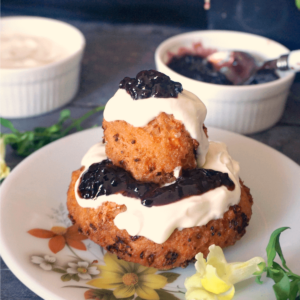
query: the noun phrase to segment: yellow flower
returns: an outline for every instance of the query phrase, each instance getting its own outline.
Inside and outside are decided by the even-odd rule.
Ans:
[[[3,137],[1,138],[0,139],[0,180],[1,180],[7,177],[10,172],[10,168],[6,165],[5,158],[5,145]]]
[[[106,265],[97,267],[101,270],[100,277],[86,283],[98,288],[107,289],[114,289],[113,293],[116,298],[128,298],[136,293],[140,298],[158,300],[159,296],[155,290],[162,288],[167,284],[167,278],[161,275],[155,274],[157,269],[149,267],[145,267],[139,264],[127,262],[118,259],[115,255],[106,252],[104,259]]]
[[[255,257],[246,262],[227,263],[223,251],[219,246],[211,245],[209,248],[209,253],[206,261],[201,252],[196,255],[196,260],[195,267],[198,272],[185,280],[185,286],[187,290],[186,295],[185,294],[187,300],[229,300],[233,298],[235,292],[234,285],[236,283],[252,277],[253,273],[260,270],[258,266],[259,263],[264,262],[263,258],[259,257]]]

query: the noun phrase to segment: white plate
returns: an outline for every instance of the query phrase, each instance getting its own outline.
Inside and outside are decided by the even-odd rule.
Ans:
[[[68,219],[65,205],[66,195],[72,172],[80,167],[81,158],[90,147],[102,138],[102,131],[100,127],[71,135],[47,146],[30,156],[19,164],[4,182],[1,188],[1,233],[0,237],[1,253],[5,262],[15,275],[27,286],[44,299],[53,300],[59,299],[84,300],[84,293],[93,287],[87,284],[88,280],[71,281],[61,281],[61,274],[52,270],[48,271],[43,270],[40,265],[31,263],[31,257],[49,255],[56,258],[55,267],[67,269],[67,264],[72,261],[84,260],[90,262],[97,260],[104,265],[102,248],[87,240],[83,242],[87,247],[86,251],[65,247],[55,255],[48,248],[48,239],[37,238],[27,232],[34,228],[49,230],[56,225],[70,226]],[[295,273],[300,273],[300,265],[299,261],[300,243],[299,235],[300,221],[299,215],[300,205],[300,169],[298,165],[288,158],[273,149],[246,137],[218,129],[209,128],[209,135],[212,140],[219,140],[226,143],[233,158],[239,161],[241,166],[241,177],[250,188],[254,199],[253,215],[245,236],[233,246],[225,250],[225,254],[228,261],[244,261],[256,256],[262,256],[266,259],[265,250],[271,232],[277,228],[288,225],[292,230],[285,231],[281,236],[281,243],[287,263]],[[252,279],[236,285],[236,299],[250,300],[257,299],[275,299],[272,289],[272,281],[266,279],[264,285],[258,285]],[[184,299],[184,277],[194,274],[194,266],[190,265],[187,269],[178,269],[171,270],[180,277],[174,276],[164,288],[180,299]],[[173,299],[167,293],[161,299]]]

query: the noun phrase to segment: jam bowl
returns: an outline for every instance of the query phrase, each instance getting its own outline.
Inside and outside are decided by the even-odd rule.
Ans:
[[[159,45],[155,52],[155,61],[157,70],[168,75],[174,81],[180,82],[184,88],[197,95],[204,103],[207,107],[208,112],[205,124],[211,126],[220,128],[244,134],[248,134],[262,131],[271,127],[280,119],[283,113],[290,88],[295,76],[292,71],[277,71],[279,78],[270,82],[251,85],[230,85],[209,83],[189,78],[174,71],[168,66],[172,57],[187,54],[195,53],[195,49],[207,55],[215,51],[230,50],[244,51],[252,55],[258,60],[265,61],[277,58],[282,55],[288,53],[289,49],[275,41],[256,35],[240,32],[220,30],[205,30],[201,31],[190,32],[174,36],[166,40]]]
[[[43,114],[58,108],[66,104],[73,99],[78,90],[81,62],[85,45],[85,39],[82,33],[76,28],[70,24],[53,19],[38,17],[16,16],[18,17],[5,17],[1,19],[1,57],[0,80],[1,116],[7,118],[18,118],[35,116]]]

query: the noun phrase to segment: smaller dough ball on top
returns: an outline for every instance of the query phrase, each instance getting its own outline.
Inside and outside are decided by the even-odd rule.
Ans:
[[[123,121],[119,121],[109,122],[103,121],[104,135],[106,143],[106,153],[108,157],[115,165],[123,168],[130,172],[136,180],[159,183],[171,182],[175,180],[174,174],[174,169],[179,166],[185,169],[192,169],[196,167],[195,153],[199,144],[196,140],[191,138],[184,126],[180,121],[175,120],[173,116],[162,113],[146,126],[137,128]]]
[[[197,167],[197,154],[199,143],[186,128],[182,119],[176,117],[176,111],[182,111],[182,104],[176,102],[186,103],[186,92],[182,89],[181,84],[171,81],[169,77],[156,71],[141,71],[135,78],[125,78],[121,81],[119,90],[106,106],[103,123],[104,137],[106,144],[106,155],[115,165],[121,167],[130,172],[136,180],[163,184],[173,182],[179,174],[180,169],[192,169]],[[198,98],[189,100],[190,105],[187,105],[185,118],[193,117],[198,110],[205,108],[202,102]],[[206,129],[202,122],[198,122],[198,133],[200,129],[207,140]],[[160,111],[155,108],[167,104],[169,109]],[[142,124],[141,119],[146,121]]]

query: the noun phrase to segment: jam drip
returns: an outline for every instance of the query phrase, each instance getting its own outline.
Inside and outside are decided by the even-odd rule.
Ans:
[[[102,195],[108,195],[120,193],[125,196],[140,199],[142,205],[149,207],[154,206],[166,205],[180,200],[190,196],[199,195],[221,186],[226,186],[230,191],[236,187],[228,175],[229,174],[207,169],[203,169],[183,170],[182,176],[177,179],[175,183],[161,188],[158,184],[138,181],[133,178],[130,173],[119,167],[113,165],[111,161],[107,160],[101,162],[92,164],[87,171],[83,174],[78,191],[81,198],[88,199],[93,199]]]
[[[182,92],[183,89],[181,83],[172,81],[170,79],[167,75],[154,70],[146,70],[138,73],[135,78],[126,77],[120,82],[119,87],[126,90],[131,96],[135,100],[148,98],[152,97],[163,98],[177,97],[178,93]]]
[[[154,183],[146,183],[135,180],[131,175],[131,174],[123,169],[112,164],[110,160],[106,159],[99,163],[95,163],[90,166],[87,172],[83,174],[79,188],[79,194],[82,198],[87,199],[92,199],[102,195],[108,195],[120,193],[126,196],[137,198],[142,198],[150,190],[155,189],[159,187],[159,185]]]

